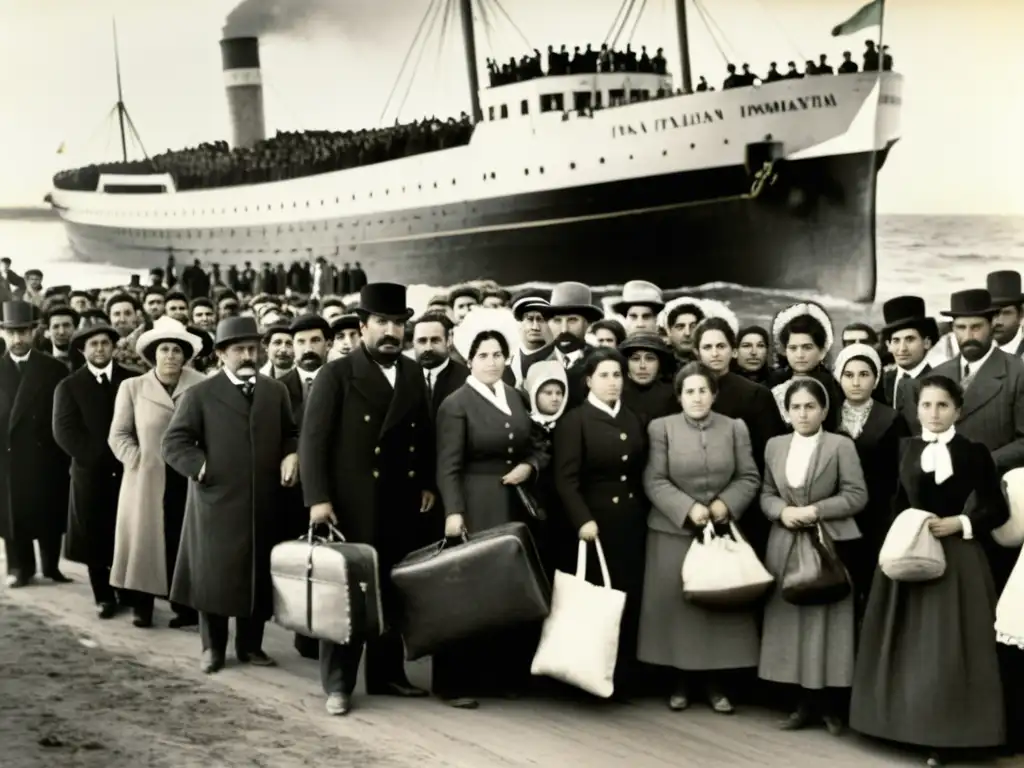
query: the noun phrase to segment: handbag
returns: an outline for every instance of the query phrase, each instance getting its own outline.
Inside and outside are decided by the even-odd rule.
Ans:
[[[513,488],[524,510],[533,518],[539,521],[545,521],[547,517],[546,513],[531,492],[524,488],[522,484],[516,484]]]
[[[945,573],[946,567],[945,553],[942,544],[928,529],[928,521],[936,515],[919,509],[908,508],[897,516],[889,529],[879,553],[879,567],[889,579],[899,582],[923,582],[938,579]]]
[[[324,537],[316,536],[315,525],[311,524],[306,537],[277,544],[271,551],[270,566],[275,621],[284,628],[309,637],[346,645],[355,637],[372,637],[383,632],[383,614],[380,592],[378,557],[376,550],[370,545],[346,542],[342,534],[332,525],[327,525],[328,535]]]
[[[587,582],[587,544],[581,540],[578,545],[578,555],[575,575],[556,570],[551,610],[543,625],[540,641],[531,665],[531,674],[554,678],[602,698],[609,698],[614,693],[614,673],[617,660],[621,620],[625,608],[626,594],[612,587],[605,557],[599,539],[594,542],[601,570],[602,586]]]
[[[465,534],[460,542],[452,544],[447,539],[409,554],[391,570],[391,580],[397,595],[398,628],[404,641],[406,659],[411,661],[430,654],[450,643],[491,631],[544,619],[550,610],[551,587],[530,532],[524,523],[512,522],[479,533]]]
[[[1009,548],[1016,548],[1024,544],[1024,468],[1016,468],[1005,473],[1002,478],[1002,489],[1010,511],[1010,516],[1007,522],[992,531],[991,535],[994,541],[1001,546]]]
[[[762,597],[774,583],[774,578],[763,565],[752,548],[741,535],[734,523],[729,521],[729,535],[718,535],[712,522],[705,525],[701,537],[695,537],[683,562],[681,572],[683,597],[694,604],[710,608],[734,608],[745,607]]]
[[[847,569],[837,554],[834,543],[822,524],[818,522],[813,526],[796,531],[784,565],[781,586],[783,599],[791,604],[808,606],[833,604],[851,595],[852,586]]]

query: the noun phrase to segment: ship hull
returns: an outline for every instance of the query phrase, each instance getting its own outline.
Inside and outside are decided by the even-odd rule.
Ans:
[[[814,291],[856,301],[872,301],[875,287],[875,180],[888,149],[789,161],[779,169],[777,181],[756,198],[747,197],[752,181],[744,166],[707,169],[398,211],[376,215],[311,219],[301,223],[252,227],[217,227],[185,231],[150,232],[141,240],[136,232],[65,221],[72,249],[82,258],[141,270],[161,265],[171,253],[180,264],[196,259],[223,265],[300,260],[323,255],[336,262],[361,261],[371,279],[443,285],[484,277],[509,286],[538,281],[582,280],[592,285],[618,285],[630,279],[648,279],[666,288],[720,281],[772,289]]]

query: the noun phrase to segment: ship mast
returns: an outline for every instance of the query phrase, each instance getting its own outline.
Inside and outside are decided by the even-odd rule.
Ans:
[[[691,67],[688,36],[686,5],[687,0],[676,0],[676,9],[677,31],[681,60],[681,82],[684,93],[692,93]]]
[[[480,105],[479,90],[479,82],[475,35],[473,17],[473,0],[458,0],[459,4],[470,93],[471,113],[474,122],[481,122],[483,113]]]
[[[117,99],[116,106],[118,117],[120,138],[122,151],[123,162],[128,163],[127,150],[127,140],[125,127],[126,107],[124,103],[117,32],[116,19],[112,19],[112,25],[117,93]]]

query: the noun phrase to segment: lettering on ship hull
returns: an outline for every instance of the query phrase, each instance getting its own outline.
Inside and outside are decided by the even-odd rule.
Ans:
[[[726,121],[725,111],[718,109],[709,111],[693,112],[680,115],[661,117],[651,120],[613,126],[612,137],[617,138],[664,132]],[[838,106],[836,97],[832,93],[777,100],[756,104],[739,105],[738,118],[743,119],[784,113],[833,108]]]

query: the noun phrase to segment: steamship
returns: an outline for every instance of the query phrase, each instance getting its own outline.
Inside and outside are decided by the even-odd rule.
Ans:
[[[873,301],[876,287],[875,217],[877,176],[900,133],[902,76],[891,71],[789,79],[747,88],[691,93],[685,0],[676,0],[676,22],[682,56],[681,95],[655,97],[678,92],[672,75],[623,72],[550,76],[485,88],[478,85],[471,0],[459,0],[475,125],[469,144],[370,165],[280,181],[178,192],[171,175],[100,175],[95,191],[51,190],[50,199],[64,223],[72,249],[85,260],[149,269],[173,254],[180,265],[195,260],[224,265],[326,258],[336,263],[359,261],[373,278],[443,286],[483,277],[511,286],[540,281],[582,280],[596,286],[613,286],[641,276],[666,288],[721,282],[764,288],[815,292],[855,301]],[[249,145],[265,136],[257,38],[229,38],[220,42],[234,145]]]

